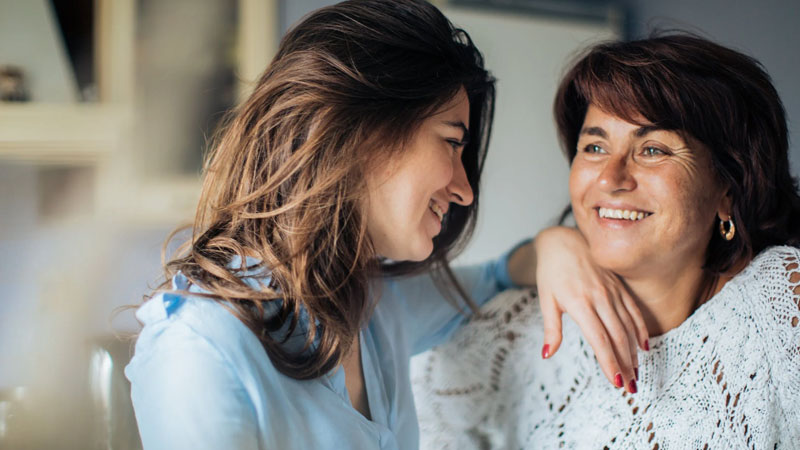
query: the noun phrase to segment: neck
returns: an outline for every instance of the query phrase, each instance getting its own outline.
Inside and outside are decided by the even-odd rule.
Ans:
[[[648,329],[650,336],[658,336],[680,325],[693,313],[696,308],[710,298],[718,289],[719,283],[709,277],[700,266],[691,267],[687,265],[672,273],[653,273],[640,276],[633,276],[623,277],[639,307]]]

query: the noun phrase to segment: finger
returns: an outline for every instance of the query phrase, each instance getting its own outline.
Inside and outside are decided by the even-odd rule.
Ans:
[[[580,328],[587,341],[592,348],[594,352],[599,365],[609,382],[617,387],[624,386],[619,362],[614,350],[611,339],[599,317],[594,310],[583,308],[574,313],[568,312],[573,319]]]
[[[540,307],[542,312],[544,329],[544,344],[542,350],[542,358],[547,359],[557,352],[560,346],[562,339],[562,311],[560,310],[556,301],[548,292],[544,294],[540,293]]]
[[[625,308],[632,320],[635,326],[637,338],[637,343],[642,350],[649,351],[649,332],[640,310],[638,306],[630,294],[626,290],[620,291],[620,297]]]
[[[631,344],[628,337],[628,332],[620,318],[615,307],[607,297],[603,299],[595,302],[597,313],[611,340],[620,365],[621,372],[624,379],[625,386],[628,387],[635,374],[633,369],[634,367],[630,352]]]
[[[628,335],[628,342],[630,355],[634,372],[634,379],[638,380],[638,371],[639,363],[638,358],[636,330],[632,319],[626,309],[619,296],[614,303],[616,311]]]

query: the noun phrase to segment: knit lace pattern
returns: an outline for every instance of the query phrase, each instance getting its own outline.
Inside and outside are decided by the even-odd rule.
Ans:
[[[510,290],[497,295],[447,343],[412,360],[412,383],[418,410],[422,449],[653,449],[800,449],[800,249],[781,246],[766,249],[713,297],[676,328],[650,340],[650,352],[639,351],[638,393],[632,395],[611,385],[601,371],[592,350],[575,323],[563,316],[563,341],[560,350],[548,360],[542,360],[543,326],[535,290]]]

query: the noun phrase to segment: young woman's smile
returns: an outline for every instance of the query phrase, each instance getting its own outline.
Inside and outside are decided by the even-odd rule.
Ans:
[[[433,238],[441,232],[442,224],[451,202],[466,205],[472,204],[473,194],[461,158],[468,134],[469,113],[470,109],[466,93],[463,89],[440,111],[426,119],[420,126],[410,144],[398,157],[383,166],[381,170],[368,174],[367,180],[369,191],[367,202],[367,231],[379,255],[395,260],[421,261],[428,257],[433,249]]]

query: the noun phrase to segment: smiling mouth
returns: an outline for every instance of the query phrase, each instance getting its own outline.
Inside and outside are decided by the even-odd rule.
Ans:
[[[442,222],[445,213],[439,205],[435,201],[431,200],[429,204],[429,209],[438,217],[440,222]]]
[[[619,219],[633,221],[639,221],[653,214],[645,211],[616,209],[606,208],[601,207],[596,209],[600,218],[615,219]]]

